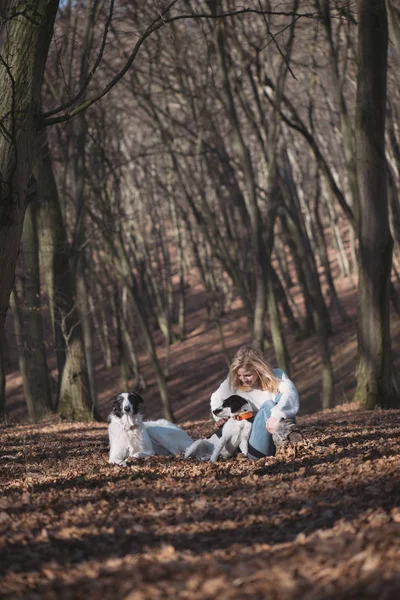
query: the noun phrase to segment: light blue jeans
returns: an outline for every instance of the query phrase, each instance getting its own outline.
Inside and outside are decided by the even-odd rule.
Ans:
[[[266,429],[266,423],[271,414],[272,409],[277,403],[271,400],[267,400],[261,406],[254,419],[248,445],[248,458],[255,460],[268,456],[274,456],[276,449],[272,438],[272,434]],[[277,400],[279,400],[279,396],[277,396]]]

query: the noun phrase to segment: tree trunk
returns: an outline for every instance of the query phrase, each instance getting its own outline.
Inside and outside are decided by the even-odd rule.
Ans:
[[[179,276],[179,281],[177,297],[177,305],[178,336],[180,340],[184,340],[186,336],[186,331],[185,310],[186,306],[185,289],[184,255],[184,242],[180,220],[178,220],[177,211],[175,204],[172,198],[172,191],[169,197],[171,216],[174,230],[174,234],[177,251],[177,269]]]
[[[276,257],[278,262],[280,272],[283,280],[287,289],[289,289],[294,286],[291,273],[290,274],[289,266],[284,244],[283,243],[280,235],[276,235],[274,248]]]
[[[122,313],[120,297],[118,286],[114,286],[113,305],[115,309],[116,322],[117,326],[116,333],[117,340],[118,360],[120,371],[120,378],[123,391],[129,391],[130,387],[129,379],[130,371],[126,354],[126,348],[124,342],[124,332],[126,325],[122,319]]]
[[[123,342],[129,361],[129,366],[134,379],[133,387],[139,391],[144,391],[147,389],[147,385],[142,374],[139,361],[137,355],[132,337],[130,331],[130,322],[128,312],[128,301],[129,291],[125,285],[122,294],[122,313],[121,311],[123,325],[122,332]]]
[[[73,318],[73,323],[69,328],[68,323],[70,315],[66,315],[62,322],[66,343],[66,359],[61,379],[58,412],[62,418],[79,421],[86,421],[95,418],[99,418],[96,412],[94,405],[90,406],[90,393],[89,382],[86,369],[82,370],[82,365],[85,365],[85,359],[80,330],[80,324],[75,315]],[[76,313],[76,308],[71,311]]]
[[[143,333],[148,355],[151,361],[156,378],[162,402],[164,417],[171,422],[175,422],[175,418],[173,413],[172,408],[168,394],[168,390],[166,380],[156,353],[156,349],[151,330],[147,321],[145,309],[139,296],[136,289],[130,289],[130,295]]]
[[[90,389],[91,403],[92,406],[97,406],[97,393],[95,373],[94,346],[92,322],[90,318],[90,310],[86,278],[84,253],[83,252],[80,260],[76,279],[77,293],[77,299],[79,310],[80,319],[82,324],[82,330],[89,384]]]
[[[50,385],[43,334],[40,295],[40,280],[38,246],[38,237],[35,212],[37,201],[36,193],[33,193],[25,215],[19,259],[17,267],[17,278],[12,298],[12,302],[15,324],[15,328],[18,344],[20,370],[23,380],[24,393],[30,419],[35,423],[52,410]]]
[[[268,264],[271,257],[267,255],[263,238],[263,223],[257,199],[257,191],[256,178],[249,149],[245,141],[235,104],[230,78],[231,65],[230,58],[225,46],[224,37],[220,22],[217,22],[217,30],[216,39],[222,74],[223,88],[231,130],[233,140],[238,150],[245,184],[245,190],[244,195],[251,231],[252,256],[253,262],[255,291],[254,296],[254,310],[252,340],[253,346],[263,352],[264,347],[265,327],[265,318],[267,305],[266,298],[266,291],[268,284]]]
[[[6,379],[5,356],[5,347],[6,347],[4,334],[0,341],[0,421],[6,418],[6,396],[5,391]]]
[[[272,278],[270,278],[270,282],[266,290],[268,311],[270,319],[270,327],[273,344],[278,366],[290,376],[290,362],[282,326],[282,322],[277,303],[275,291],[272,282]]]
[[[300,313],[296,303],[294,301],[289,288],[285,289],[277,273],[273,269],[271,273],[272,279],[272,284],[274,288],[278,305],[280,306],[291,331],[296,334],[301,334],[301,328],[299,324],[301,319]],[[289,302],[290,299],[291,305]]]
[[[39,10],[36,2],[24,3],[23,11],[17,9],[21,3],[16,0],[9,0],[7,7],[2,6],[0,16],[0,121],[2,125],[2,134],[0,138],[0,338],[2,334],[10,295],[13,285],[19,246],[27,200],[27,192],[39,123],[40,94],[44,70],[53,30],[54,21],[58,5],[58,0],[41,0]],[[20,16],[10,16],[17,12]]]
[[[338,218],[334,206],[334,201],[331,190],[325,183],[326,193],[325,204],[327,209],[330,221],[330,226],[332,233],[332,240],[337,252],[337,259],[341,277],[349,277],[351,274],[350,264],[344,245],[340,230],[337,224]]]
[[[343,321],[347,321],[348,317],[336,291],[334,280],[331,270],[324,230],[320,214],[320,201],[321,195],[320,191],[319,178],[317,173],[317,185],[314,208],[314,213],[315,233],[317,240],[317,251],[320,259],[320,263],[323,269],[328,287],[328,291],[330,299],[330,307],[336,311]]]
[[[310,304],[315,332],[319,342],[323,373],[322,380],[322,408],[331,408],[334,404],[333,374],[330,356],[329,340],[328,336],[331,331],[331,324],[329,315],[322,292],[317,269],[305,228],[301,211],[291,175],[289,162],[286,162],[287,169],[281,184],[282,195],[285,201],[287,222],[297,243],[297,250],[300,255],[305,277],[305,284],[309,291]]]
[[[100,329],[99,334],[102,338],[104,346],[104,360],[106,369],[111,369],[113,364],[112,354],[111,337],[108,319],[109,318],[107,313],[108,309],[108,301],[109,289],[106,284],[102,284],[98,277],[96,284],[96,296],[98,305],[98,309],[100,313]],[[115,314],[112,312],[111,319],[115,318]]]
[[[57,363],[59,374],[57,404],[62,415],[68,418],[78,415],[85,419],[90,419],[93,412],[98,417],[91,400],[83,343],[81,326],[75,303],[75,282],[72,274],[70,260],[70,248],[63,218],[49,150],[46,140],[43,138],[34,167],[34,173],[38,181],[39,208],[38,218],[40,235],[40,259],[47,293],[49,298],[50,310],[55,338]],[[69,410],[68,405],[69,399],[73,404]],[[67,349],[67,343],[71,343],[73,347]],[[82,363],[78,364],[79,357],[83,358]],[[67,360],[72,360],[72,365],[67,364]],[[70,391],[67,385],[71,385]]]
[[[108,330],[107,321],[106,323],[104,312],[100,306],[98,309],[91,293],[88,298],[90,311],[92,317],[94,330],[97,341],[100,347],[103,358],[103,365],[106,369],[110,369],[112,365],[111,348],[107,330]],[[100,296],[96,294],[97,301],[101,303]],[[96,291],[99,292],[99,287],[96,283]],[[100,316],[98,316],[97,311],[99,312]]]
[[[56,182],[54,176],[50,153],[45,133],[43,133],[33,168],[33,173],[37,181],[39,198],[37,216],[38,221],[40,266],[48,299],[56,353],[57,365],[60,381],[65,362],[65,342],[61,327],[61,315],[68,311],[72,305],[70,267],[69,263],[70,255],[70,250],[63,218],[61,210]]]
[[[331,3],[330,0],[324,0],[321,2],[322,14],[322,19],[326,31],[331,61],[330,62],[330,74],[332,78],[333,88],[337,95],[337,106],[339,111],[340,123],[340,127],[342,138],[343,156],[345,164],[348,183],[348,188],[351,199],[351,206],[355,215],[358,215],[359,207],[358,189],[355,154],[354,143],[354,135],[348,110],[344,90],[346,73],[340,73],[340,68],[339,43],[335,40],[332,25]],[[349,34],[347,31],[346,37],[347,47],[349,44]]]
[[[164,417],[172,422],[176,422],[173,413],[172,408],[168,394],[168,390],[166,380],[158,358],[154,340],[146,309],[139,291],[137,283],[128,258],[127,251],[121,236],[115,239],[108,237],[109,247],[114,254],[118,263],[118,268],[121,280],[123,280],[126,287],[143,334],[147,352],[152,364],[162,402]]]
[[[356,397],[364,407],[372,409],[378,406],[386,408],[400,405],[399,397],[396,393],[393,376],[390,331],[390,282],[393,243],[389,226],[385,147],[385,128],[386,106],[388,29],[385,0],[358,0],[359,29],[356,129],[357,166],[360,197],[359,244],[359,270],[358,351],[357,384]]]
[[[395,0],[386,0],[386,4],[390,37],[391,42],[394,46],[397,52],[400,56],[400,10],[398,5],[396,6]]]

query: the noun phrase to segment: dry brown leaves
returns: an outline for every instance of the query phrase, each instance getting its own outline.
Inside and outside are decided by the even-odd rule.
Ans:
[[[241,457],[212,464],[159,457],[130,464],[126,469],[108,465],[106,426],[74,424],[5,427],[1,428],[0,459],[1,480],[0,517],[1,587],[3,598],[52,599],[125,598],[132,600],[171,598],[194,600],[246,598],[297,599],[396,598],[400,592],[400,411],[366,413],[349,411],[323,413],[299,420],[306,439],[295,446],[284,446],[276,457],[253,462]],[[186,423],[184,427],[194,438],[210,434],[210,424],[203,422]]]

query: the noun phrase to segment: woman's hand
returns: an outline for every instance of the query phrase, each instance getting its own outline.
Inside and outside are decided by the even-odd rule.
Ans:
[[[273,433],[276,429],[279,423],[279,420],[276,418],[272,416],[267,420],[266,425],[266,429],[271,433]]]

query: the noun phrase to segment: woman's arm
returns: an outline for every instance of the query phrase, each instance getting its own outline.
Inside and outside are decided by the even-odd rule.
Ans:
[[[221,384],[217,390],[211,395],[210,402],[210,406],[213,417],[215,421],[221,420],[221,416],[215,416],[212,411],[221,406],[224,400],[230,396],[233,392],[229,383],[228,377]]]
[[[273,417],[279,421],[288,418],[292,419],[295,418],[299,409],[299,398],[298,393],[294,384],[285,373],[282,373],[282,377],[279,386],[278,393],[275,399],[276,405],[271,411],[271,417]]]

